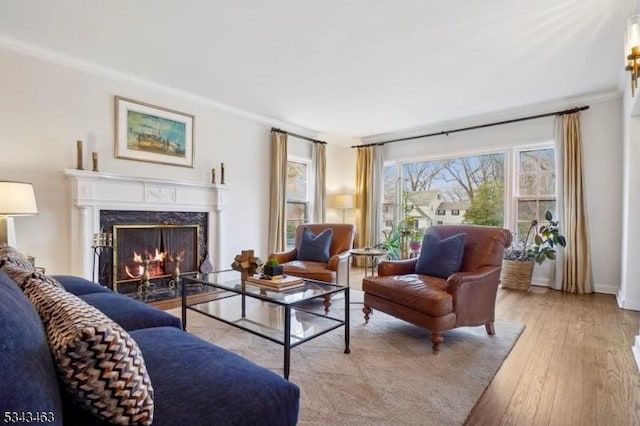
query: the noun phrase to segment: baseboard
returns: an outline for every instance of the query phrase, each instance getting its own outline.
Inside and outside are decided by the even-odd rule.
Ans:
[[[618,290],[616,294],[617,303],[620,308],[628,310],[640,311],[640,301],[634,301],[626,300],[624,296],[621,291],[622,290]]]
[[[593,291],[596,293],[609,294],[614,295],[618,294],[619,290],[619,286],[610,285],[594,284]],[[553,283],[549,280],[537,279],[532,280],[532,285],[543,287],[553,288]]]
[[[619,286],[596,284],[594,286],[594,292],[599,293],[617,295],[619,290]]]

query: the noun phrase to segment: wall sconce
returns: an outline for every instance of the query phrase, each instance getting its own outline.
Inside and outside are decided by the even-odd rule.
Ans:
[[[354,208],[354,196],[351,194],[334,194],[333,204],[334,208],[339,209],[337,210],[342,210],[342,222],[345,223],[345,210]]]
[[[625,70],[630,71],[631,75],[631,84],[632,96],[634,96],[637,88],[637,82],[640,70],[640,65],[638,61],[640,58],[640,14],[629,16],[627,23],[627,28],[625,36],[625,51],[626,63]]]
[[[15,216],[26,216],[38,214],[33,185],[29,183],[6,181],[0,181],[0,245],[4,243],[15,248],[16,244],[15,232],[13,218]]]

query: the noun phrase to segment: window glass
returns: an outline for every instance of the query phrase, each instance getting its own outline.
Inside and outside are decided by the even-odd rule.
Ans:
[[[516,231],[516,242],[524,239],[532,221],[535,220],[544,225],[546,211],[550,211],[555,216],[556,212],[555,150],[554,148],[544,148],[520,151],[518,155],[518,184],[516,200],[517,204]]]
[[[423,230],[434,224],[459,224],[463,223],[502,226],[504,222],[504,207],[505,153],[497,153],[453,158],[441,160],[412,162],[386,165],[384,169],[384,188],[383,219],[386,230],[390,228],[389,222],[404,229]],[[442,216],[447,216],[447,220],[442,220]]]
[[[308,165],[302,162],[288,161],[287,166],[286,203],[286,232],[287,246],[292,247],[295,243],[295,230],[298,225],[308,222],[309,216],[308,183]]]

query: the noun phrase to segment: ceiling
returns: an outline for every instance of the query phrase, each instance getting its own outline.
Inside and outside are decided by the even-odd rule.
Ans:
[[[626,18],[634,11],[636,0],[333,0],[313,1],[295,0],[106,0],[2,0],[0,7],[0,36],[57,52],[105,68],[174,89],[278,122],[345,140],[402,132],[443,122],[540,103],[619,89],[623,80],[623,36]]]

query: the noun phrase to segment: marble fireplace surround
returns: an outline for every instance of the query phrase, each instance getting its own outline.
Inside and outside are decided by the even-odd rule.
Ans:
[[[133,177],[97,172],[68,169],[63,171],[63,176],[68,179],[71,185],[71,273],[92,279],[94,254],[92,246],[93,234],[100,232],[100,210],[111,210],[172,211],[179,212],[208,212],[208,232],[209,258],[215,269],[219,269],[221,262],[221,242],[224,237],[224,211],[228,208],[227,199],[229,188],[225,185],[208,184],[195,182]]]

